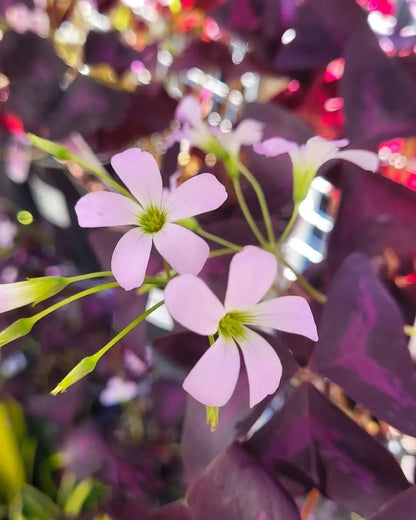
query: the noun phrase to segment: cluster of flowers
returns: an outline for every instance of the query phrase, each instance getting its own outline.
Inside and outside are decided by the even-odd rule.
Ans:
[[[285,296],[262,301],[275,282],[277,270],[276,257],[270,252],[255,246],[243,247],[231,260],[225,300],[223,304],[198,276],[209,256],[209,247],[205,240],[185,226],[181,221],[218,208],[227,198],[225,187],[210,173],[200,173],[169,192],[164,191],[160,171],[152,155],[135,147],[114,156],[112,166],[128,190],[119,193],[103,191],[89,193],[81,198],[75,208],[81,227],[133,226],[120,239],[112,255],[111,270],[118,284],[126,290],[137,289],[143,284],[152,246],[178,274],[166,282],[165,303],[170,314],[178,323],[199,334],[209,336],[212,344],[186,378],[183,386],[190,395],[207,406],[218,407],[225,405],[233,393],[240,370],[240,348],[248,376],[250,406],[254,406],[278,388],[282,371],[281,363],[274,349],[254,328],[276,329],[305,336],[314,341],[318,339],[316,327],[308,302],[299,296]],[[221,158],[238,164],[238,155],[241,145],[252,144],[257,152],[269,156],[289,153],[293,166],[295,204],[303,200],[312,181],[321,165],[332,159],[345,159],[373,172],[377,167],[377,158],[374,153],[358,150],[338,151],[345,142],[329,142],[316,136],[302,146],[276,137],[260,143],[262,132],[261,124],[252,120],[243,121],[235,131],[222,137],[201,119],[198,105],[193,98],[185,98],[178,107],[176,119],[183,124],[170,141],[186,138],[194,145]],[[63,289],[70,282],[58,277],[46,277],[1,286],[0,312],[31,303],[42,301]],[[81,377],[75,376],[72,383]]]

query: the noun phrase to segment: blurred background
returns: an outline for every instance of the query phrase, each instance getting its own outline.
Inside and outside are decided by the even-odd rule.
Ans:
[[[324,292],[346,256],[356,251],[369,259],[409,325],[414,321],[416,293],[415,256],[416,125],[416,0],[0,0],[0,282],[7,283],[45,275],[71,276],[109,268],[111,252],[122,231],[114,230],[85,231],[78,226],[73,206],[82,194],[104,187],[96,177],[73,162],[59,162],[31,147],[26,131],[60,142],[91,164],[111,171],[110,156],[131,146],[138,146],[156,155],[166,184],[176,171],[182,181],[200,171],[212,171],[230,188],[223,168],[212,154],[204,154],[183,141],[165,152],[163,144],[175,128],[174,108],[185,93],[197,96],[208,123],[226,134],[245,116],[264,122],[264,137],[278,136],[301,143],[316,134],[328,139],[348,138],[351,146],[377,152],[381,169],[371,178],[354,168],[332,163],[314,180],[294,229],[283,247],[287,261]],[[80,300],[38,323],[31,334],[2,349],[0,361],[0,518],[12,520],[70,518],[112,519],[145,518],[149,511],[182,498],[195,475],[185,438],[197,416],[205,427],[203,412],[195,412],[181,387],[182,380],[205,346],[190,336],[183,352],[176,336],[164,336],[174,328],[172,320],[163,309],[131,333],[101,361],[94,373],[55,398],[48,393],[81,358],[95,351],[161,296],[156,289],[144,294],[113,289]],[[293,209],[291,170],[287,155],[272,161],[244,148],[241,159],[256,174],[266,193],[276,231],[282,231]],[[386,426],[333,385],[331,397],[396,457],[411,484],[414,480],[416,438]],[[206,229],[239,243],[251,243],[241,228],[241,214],[231,193],[225,207],[204,221]],[[239,437],[247,439],[281,407],[292,389],[287,388],[240,428],[249,411],[242,411],[224,445]],[[310,519],[360,519],[359,510],[323,492]],[[203,274],[214,286],[222,284],[229,265],[217,261],[205,268]],[[278,290],[302,294],[292,269],[282,266]],[[31,308],[0,315],[1,328],[35,311]],[[307,365],[312,346],[299,343],[294,350],[299,367]],[[153,257],[148,272],[155,275],[163,266]],[[297,493],[298,504],[304,504],[305,492]],[[84,281],[78,288],[89,288],[94,281]],[[204,436],[191,442],[209,442]]]

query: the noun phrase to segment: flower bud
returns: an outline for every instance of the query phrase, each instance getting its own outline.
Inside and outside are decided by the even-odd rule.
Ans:
[[[2,331],[0,333],[0,347],[15,340],[28,334],[31,330],[36,321],[32,318],[23,318],[18,320]]]
[[[4,312],[30,304],[36,304],[48,298],[53,296],[65,288],[71,281],[62,277],[49,276],[30,279],[25,281],[6,284],[0,284],[0,312]]]
[[[55,143],[49,140],[42,138],[28,132],[28,137],[34,146],[60,160],[69,160],[73,158],[73,155],[63,146]]]
[[[97,362],[97,359],[93,356],[87,356],[80,361],[64,378],[51,392],[52,395],[56,395],[61,392],[65,392],[68,388],[94,370]]]

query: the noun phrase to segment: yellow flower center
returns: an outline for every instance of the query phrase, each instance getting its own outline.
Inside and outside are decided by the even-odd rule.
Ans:
[[[142,229],[144,233],[150,234],[154,234],[158,232],[163,228],[166,223],[166,212],[158,208],[152,207],[148,207],[143,214],[141,214],[138,220],[139,225]]]

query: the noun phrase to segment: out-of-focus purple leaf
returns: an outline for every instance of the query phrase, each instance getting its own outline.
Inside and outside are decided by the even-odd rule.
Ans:
[[[300,520],[299,512],[295,504],[278,483],[273,482],[257,461],[248,454],[241,446],[233,445],[216,457],[197,480],[192,484],[187,494],[187,501],[192,514],[199,520],[216,520],[220,518],[230,520]]]
[[[147,67],[154,70],[157,59],[157,45],[146,47],[144,51],[140,52],[122,42],[120,32],[116,31],[112,31],[105,33],[94,31],[89,31],[84,48],[84,59],[85,63],[93,65],[108,64],[120,75],[129,69],[133,61],[140,61],[147,65],[152,61],[153,65]]]
[[[73,131],[85,134],[96,129],[113,129],[125,116],[128,105],[128,93],[117,91],[99,83],[93,79],[79,74],[63,93],[60,100],[46,116],[45,127],[41,133],[55,139],[60,139],[66,137]]]
[[[403,331],[404,321],[396,304],[383,286],[374,272],[368,259],[359,254],[352,254],[342,264],[331,286],[319,329],[319,339],[309,364],[312,370],[330,379],[343,388],[350,397],[369,408],[374,414],[403,432],[416,436],[416,375],[407,345],[407,339]]]
[[[263,66],[271,67],[276,53],[281,44],[280,38],[283,31],[282,25],[281,6],[281,0],[230,0],[216,10],[214,14],[220,25],[241,36],[245,41],[249,41],[251,45],[250,55],[261,61]]]
[[[90,31],[85,42],[84,53],[84,60],[86,64],[96,65],[101,64],[109,64],[119,75],[126,71],[134,60],[139,60],[140,56],[139,52],[123,43],[121,40],[121,35],[119,31],[111,31],[106,33],[95,31]]]
[[[155,339],[153,342],[153,346],[157,351],[166,356],[176,363],[188,370],[192,368],[203,354],[209,345],[208,338],[195,333],[186,331],[187,332],[179,332],[165,335]]]
[[[294,39],[286,45],[281,46],[280,51],[277,56],[274,64],[277,69],[291,70],[308,69],[315,69],[323,66],[342,55],[344,47],[352,34],[359,30],[371,32],[368,26],[365,12],[356,2],[348,0],[338,0],[334,2],[330,0],[309,0],[300,4],[296,13],[296,19],[293,25],[296,35]]]
[[[412,487],[398,495],[381,507],[380,511],[379,511],[368,520],[408,520],[416,518],[416,486],[412,486]]]
[[[385,140],[396,137],[406,137],[416,135],[416,94],[415,83],[406,73],[397,61],[387,57],[381,49],[375,36],[367,31],[357,31],[352,36],[345,52],[345,69],[341,84],[341,94],[344,98],[345,122],[346,137],[354,144],[365,145],[376,145]]]
[[[157,510],[152,512],[145,520],[196,520],[192,515],[188,505],[182,502],[175,502],[161,508]]]
[[[315,487],[335,501],[339,502],[351,510],[365,516],[373,513],[384,503],[409,486],[398,464],[390,453],[358,425],[322,395],[310,383],[305,383],[296,389],[281,411],[274,416],[271,420],[248,441],[247,447],[272,474],[292,493],[300,494],[311,488]]]
[[[116,152],[126,147],[140,137],[163,131],[168,128],[174,116],[175,107],[177,103],[168,95],[162,85],[155,82],[145,86],[138,87],[134,93],[125,93],[127,101],[127,106],[123,112],[122,120],[116,127],[111,129],[99,129],[86,136],[89,144],[95,151],[104,152]]]
[[[153,383],[152,388],[151,397],[154,403],[152,417],[156,419],[163,429],[164,428],[175,426],[179,427],[182,423],[185,412],[186,400],[186,394],[181,385],[178,381],[166,378],[157,380]]]

